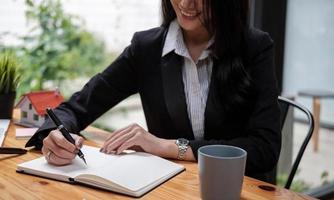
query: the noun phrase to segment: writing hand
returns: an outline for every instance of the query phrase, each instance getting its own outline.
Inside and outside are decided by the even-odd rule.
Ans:
[[[56,165],[65,165],[70,164],[75,157],[78,152],[78,149],[80,149],[83,143],[83,138],[75,134],[71,134],[71,135],[75,141],[75,145],[74,145],[68,141],[66,139],[59,130],[54,130],[50,132],[50,133],[43,141],[43,143],[42,152],[46,159],[48,163]]]

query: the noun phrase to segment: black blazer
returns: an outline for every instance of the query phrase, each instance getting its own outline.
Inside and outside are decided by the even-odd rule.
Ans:
[[[132,94],[139,93],[141,98],[149,132],[159,137],[168,139],[185,138],[190,139],[190,145],[196,157],[198,148],[204,145],[213,144],[224,144],[237,146],[245,149],[248,153],[246,168],[246,175],[264,179],[256,174],[270,171],[276,164],[279,156],[281,140],[280,131],[280,113],[277,99],[278,93],[273,64],[273,43],[268,34],[252,28],[245,35],[245,44],[244,55],[245,65],[253,81],[253,95],[246,101],[251,109],[240,110],[236,112],[227,113],[221,112],[220,103],[212,93],[215,86],[215,80],[211,81],[205,113],[205,127],[204,140],[195,140],[189,118],[188,118],[181,70],[182,58],[172,52],[161,58],[167,27],[159,27],[147,31],[139,32],[134,35],[131,43],[117,59],[101,73],[94,76],[80,91],[75,93],[68,101],[61,104],[55,111],[70,131],[77,134],[100,116],[118,103]],[[28,142],[25,146],[34,146],[39,149],[42,147],[42,141],[55,126],[51,121],[47,120],[32,138]],[[213,73],[217,67],[213,64]]]

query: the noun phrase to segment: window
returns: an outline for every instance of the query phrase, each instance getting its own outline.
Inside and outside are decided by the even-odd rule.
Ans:
[[[32,110],[32,105],[33,104],[29,103],[29,110]]]
[[[23,111],[21,113],[22,118],[27,118],[27,112]]]
[[[34,114],[33,117],[34,120],[37,121],[38,121],[39,118],[38,115]]]
[[[297,0],[293,1],[289,1],[288,5],[285,55],[284,72],[284,94],[297,94],[299,91],[307,89],[317,89],[327,91],[333,91],[333,77],[334,69],[332,65],[334,61],[333,53],[334,45],[334,29],[332,21],[334,18],[334,14],[333,10],[334,6],[334,1],[332,0],[315,1],[309,0]],[[322,123],[332,126],[333,124],[334,102],[330,99],[326,100],[321,102],[322,109],[320,118]],[[301,98],[297,100],[312,110],[312,105],[310,100],[306,98]],[[304,77],[302,78],[295,78],[297,77]]]

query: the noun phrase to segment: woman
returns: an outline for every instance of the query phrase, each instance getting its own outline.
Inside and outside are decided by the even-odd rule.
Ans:
[[[278,94],[273,67],[273,42],[267,34],[248,26],[248,0],[162,0],[163,26],[135,34],[131,43],[117,59],[101,73],[93,77],[82,90],[74,94],[69,101],[60,105],[55,111],[70,131],[76,133],[83,129],[108,110],[132,94],[139,93],[141,98],[148,127],[148,132],[135,123],[116,131],[106,140],[101,149],[102,152],[118,154],[126,149],[136,149],[167,158],[195,161],[197,157],[197,149],[203,145],[214,144],[234,145],[245,149],[248,153],[246,168],[247,175],[263,179],[263,173],[271,170],[277,162],[280,150],[279,108],[277,101]],[[83,138],[75,136],[76,146],[66,141],[49,119],[26,145],[40,147],[48,162],[57,165],[69,164],[82,144]]]

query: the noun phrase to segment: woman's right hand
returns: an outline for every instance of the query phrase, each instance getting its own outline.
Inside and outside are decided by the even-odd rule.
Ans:
[[[59,130],[54,130],[50,132],[50,133],[43,141],[43,143],[42,152],[46,159],[48,163],[56,165],[66,165],[71,163],[71,162],[75,157],[78,152],[78,151],[82,146],[83,142],[83,138],[75,134],[71,134],[71,135],[75,141],[75,145],[69,142],[62,134]]]

